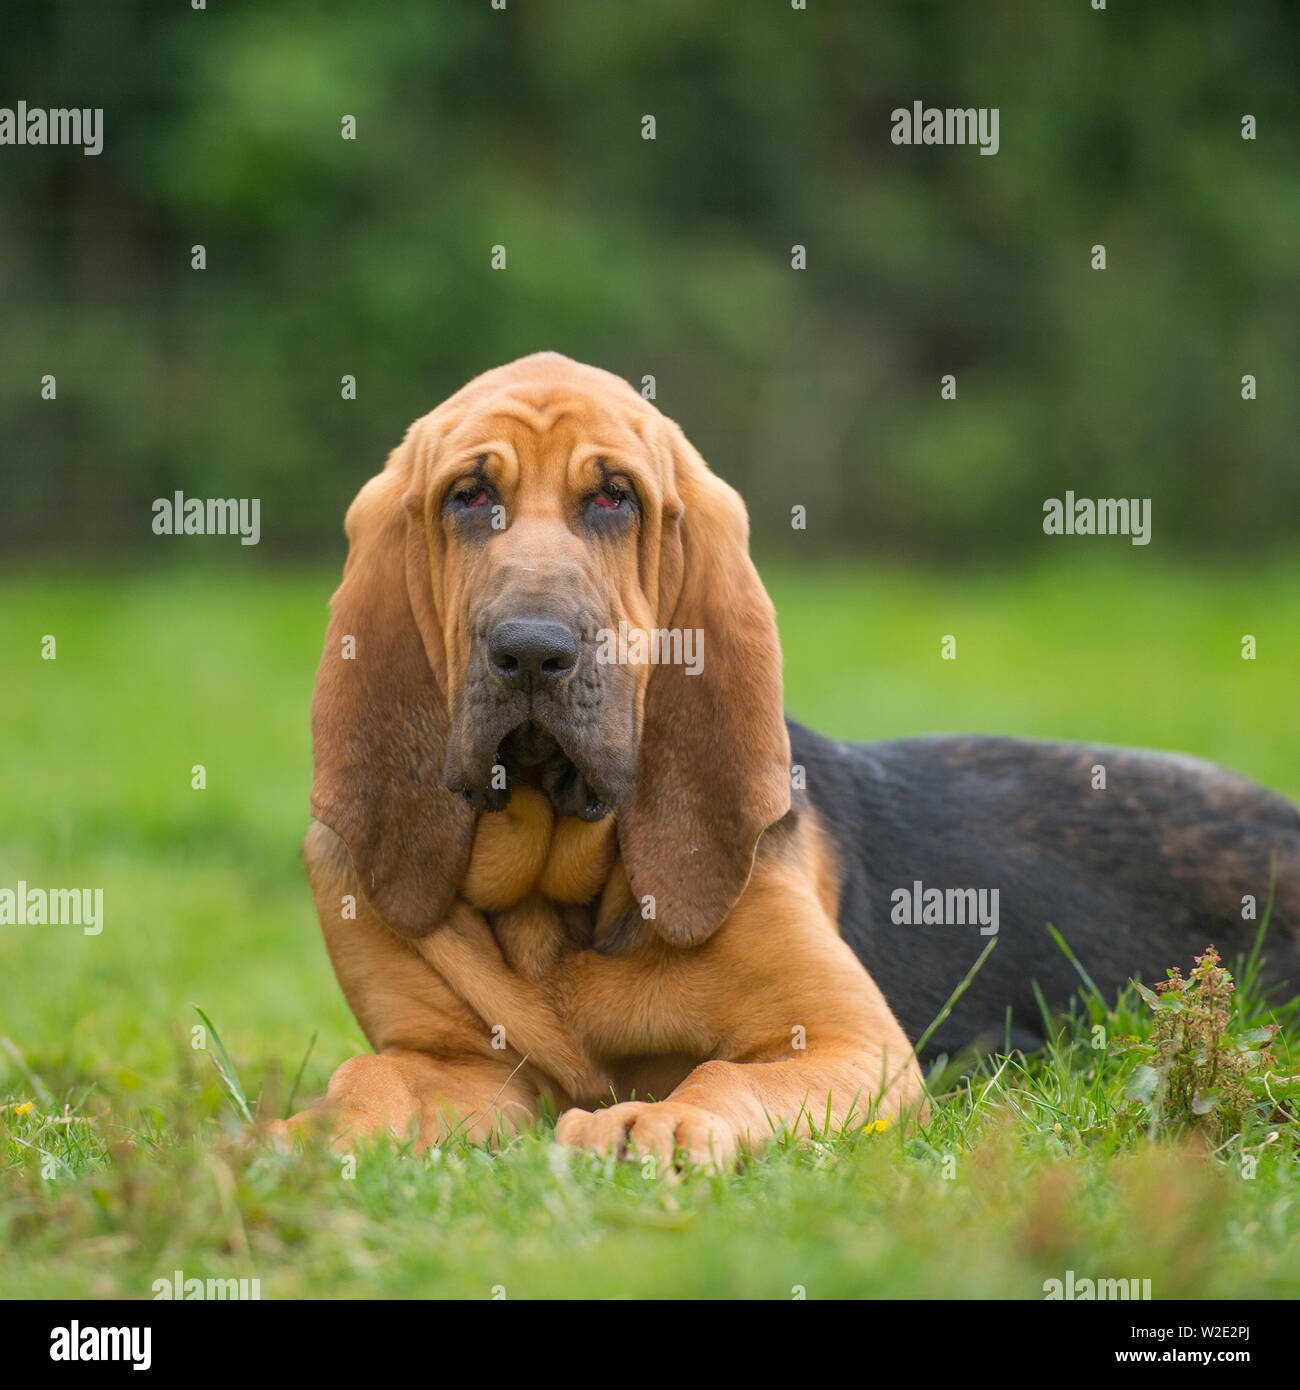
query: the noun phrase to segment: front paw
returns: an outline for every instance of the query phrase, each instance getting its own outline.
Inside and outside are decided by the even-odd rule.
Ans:
[[[340,1151],[359,1140],[391,1136],[401,1141],[419,1134],[421,1106],[396,1061],[387,1056],[361,1055],[342,1064],[332,1075],[326,1096],[316,1104],[286,1120],[270,1120],[261,1129],[267,1142],[280,1149],[292,1148],[295,1139],[302,1138],[311,1143],[325,1141]]]
[[[556,1141],[590,1152],[622,1158],[633,1155],[652,1156],[663,1169],[671,1169],[678,1164],[719,1169],[733,1165],[740,1151],[741,1136],[725,1120],[696,1106],[669,1100],[662,1102],[625,1102],[592,1112],[574,1108],[561,1115],[556,1128]]]
[[[377,1117],[353,1111],[349,1112],[327,1102],[323,1102],[286,1119],[274,1119],[260,1123],[255,1132],[256,1137],[273,1148],[285,1152],[291,1152],[299,1139],[310,1146],[325,1144],[339,1151],[346,1150],[358,1140],[386,1134],[402,1137],[393,1127],[382,1123]]]

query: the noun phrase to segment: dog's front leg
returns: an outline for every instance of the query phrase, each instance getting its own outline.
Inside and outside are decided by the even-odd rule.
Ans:
[[[491,1143],[536,1119],[536,1093],[526,1080],[501,1063],[479,1058],[454,1059],[394,1048],[379,1054],[363,1054],[352,1058],[335,1070],[323,1100],[287,1121],[272,1122],[268,1131],[277,1138],[317,1130],[328,1133],[337,1146],[358,1138],[389,1136],[413,1139],[420,1150],[440,1143],[455,1135],[476,1143]]]
[[[425,1148],[455,1133],[483,1143],[536,1119],[539,1076],[514,1046],[495,1047],[491,1028],[422,956],[420,947],[397,936],[376,915],[361,892],[343,841],[320,822],[314,822],[304,846],[304,858],[329,954],[346,999],[376,1053],[352,1057],[335,1071],[324,1099],[287,1122],[273,1121],[269,1131],[280,1137],[302,1130],[322,1129],[338,1140],[394,1133]]]
[[[715,936],[668,965],[662,976],[685,1011],[707,1018],[713,1057],[700,1063],[663,1101],[629,1101],[598,1110],[569,1110],[556,1127],[559,1141],[599,1153],[652,1155],[669,1166],[681,1155],[689,1163],[726,1166],[744,1152],[756,1152],[779,1129],[807,1135],[883,1122],[909,1125],[923,1113],[924,1088],[910,1045],[879,990],[800,879],[756,869],[755,880]]]
[[[562,1116],[556,1131],[560,1142],[599,1153],[653,1155],[659,1163],[670,1167],[680,1159],[691,1165],[726,1167],[744,1153],[756,1153],[777,1131],[818,1135],[873,1123],[911,1122],[921,1101],[920,1084],[900,1035],[896,1064],[876,1048],[841,1044],[822,1047],[817,1057],[743,1062],[712,1060],[701,1064],[662,1102],[625,1102],[594,1111],[572,1109]],[[889,1085],[892,1072],[904,1071],[904,1080]]]

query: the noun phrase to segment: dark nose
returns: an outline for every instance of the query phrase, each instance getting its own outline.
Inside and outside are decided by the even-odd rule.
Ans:
[[[542,688],[558,684],[575,668],[580,653],[577,636],[559,622],[542,620],[513,620],[499,623],[488,637],[488,658],[492,670],[506,685],[516,689]]]

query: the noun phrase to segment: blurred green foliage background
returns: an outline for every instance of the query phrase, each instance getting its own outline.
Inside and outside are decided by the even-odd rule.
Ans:
[[[9,7],[0,23],[0,104],[104,107],[105,151],[0,147],[0,538],[5,552],[155,553],[177,543],[151,534],[151,499],[172,494],[261,497],[264,554],[339,547],[343,507],[408,424],[481,369],[546,346],[658,385],[658,403],[747,496],[760,544],[1006,561],[1043,551],[1042,500],[1060,494],[1152,497],[1155,547],[1168,553],[1246,555],[1295,541],[1298,506],[1300,229],[1300,18],[1291,0],[1229,6],[1185,0],[955,4],[756,0],[535,0],[391,6],[210,0],[209,6],[60,2]],[[890,110],[914,102],[1001,109],[1001,152],[890,144]],[[808,507],[808,535],[790,535],[792,505]],[[939,377],[957,375],[958,400],[940,401]],[[58,401],[40,400],[42,374],[58,377]],[[1244,373],[1259,380],[1258,401],[1240,399]],[[1089,268],[1095,243],[1107,246],[1108,269]],[[340,399],[343,374],[356,375],[357,400]],[[1258,139],[1241,139],[1243,114],[1257,117]],[[206,247],[208,269],[190,269],[193,245]],[[807,270],[791,269],[793,245],[807,247]],[[356,116],[357,140],[341,139],[342,116]],[[642,116],[656,117],[657,140],[642,140]]]

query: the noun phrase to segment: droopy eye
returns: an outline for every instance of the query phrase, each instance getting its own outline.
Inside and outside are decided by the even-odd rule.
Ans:
[[[630,496],[627,490],[615,483],[610,482],[605,484],[594,496],[593,503],[596,507],[606,510],[616,510],[629,506]]]
[[[462,485],[451,493],[451,499],[454,504],[467,509],[483,506],[489,501],[487,491],[482,483],[473,482]]]

